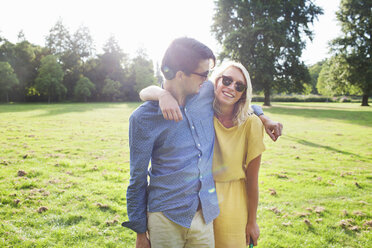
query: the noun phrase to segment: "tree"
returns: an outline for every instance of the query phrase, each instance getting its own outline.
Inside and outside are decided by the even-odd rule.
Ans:
[[[36,45],[32,44],[26,40],[14,44],[6,40],[5,39],[3,43],[0,47],[0,61],[8,62],[12,67],[20,83],[16,87],[12,88],[12,91],[8,94],[16,101],[26,101],[26,97],[32,92],[36,93],[36,91],[29,89],[34,89],[35,80],[37,75],[37,70],[40,66],[41,60],[44,56],[48,55],[47,49]]]
[[[37,48],[26,40],[17,43],[14,48],[15,55],[13,67],[18,78],[20,83],[16,90],[15,94],[18,100],[25,101],[25,98],[28,87],[29,89],[33,85],[37,75],[37,70],[35,61],[36,57],[35,53]]]
[[[309,92],[313,94],[317,94],[319,93],[317,89],[317,84],[319,75],[321,70],[322,70],[322,66],[323,66],[326,60],[322,60],[322,61],[315,63],[317,64],[312,65],[309,67],[309,71],[311,79],[311,84],[310,82],[311,88],[311,92]]]
[[[102,91],[103,95],[105,95],[106,96],[108,100],[114,101],[118,100],[117,99],[120,95],[120,82],[112,80],[108,78],[106,78],[104,82],[105,82],[105,84]]]
[[[104,54],[100,55],[99,57],[101,61],[101,65],[103,70],[106,74],[106,76],[115,81],[123,81],[125,77],[125,70],[128,66],[128,55],[123,52],[114,36],[110,36],[108,40],[105,44],[103,48]]]
[[[336,56],[345,60],[347,65],[348,73],[345,75],[346,79],[342,82],[351,84],[359,88],[363,93],[362,102],[362,106],[368,106],[368,98],[372,92],[372,12],[372,2],[369,0],[341,0],[340,8],[336,15],[338,20],[341,24],[341,29],[343,33],[343,36],[336,39],[332,42],[332,49]]]
[[[34,54],[34,58],[32,61],[32,76],[29,77],[26,84],[25,95],[24,100],[27,101],[40,101],[40,94],[37,90],[35,85],[36,83],[36,78],[38,74],[38,70],[40,69],[42,59],[47,56],[50,55],[50,51],[48,48],[36,45],[32,45]]]
[[[61,57],[61,62],[62,62],[65,74],[64,83],[68,89],[72,89],[80,77],[80,74],[84,73],[84,64],[89,57],[93,54],[94,47],[93,46],[93,41],[92,37],[88,28],[84,26],[80,26],[71,37],[68,46],[69,44],[68,50],[65,51]]]
[[[323,65],[321,70],[319,74],[317,85],[318,90],[321,94],[329,96],[340,95],[344,95],[357,94],[361,93],[359,89],[349,82],[348,78],[350,77],[350,67],[347,62],[345,57],[341,55],[337,55],[332,57],[326,61]]]
[[[103,49],[104,53],[97,56],[97,59],[91,59],[87,61],[86,66],[86,74],[92,81],[96,86],[96,99],[101,100],[105,99],[105,100],[114,98],[118,99],[120,95],[121,89],[127,81],[128,77],[128,69],[129,65],[128,60],[128,55],[123,52],[114,36],[110,36],[108,40],[104,45]],[[107,87],[106,78],[119,83],[119,93],[111,96],[112,95],[108,94]],[[104,91],[104,86],[106,88]]]
[[[306,66],[299,59],[306,43],[303,39],[306,35],[312,40],[312,33],[308,25],[313,22],[317,15],[322,14],[322,9],[318,7],[310,0],[292,0],[286,1],[274,0],[270,1],[254,0],[216,0],[216,9],[212,29],[218,42],[223,45],[223,50],[219,57],[220,59],[229,58],[239,61],[246,66],[251,75],[252,83],[255,90],[263,90],[265,97],[264,105],[270,105],[270,95],[272,91],[283,92],[298,92],[303,91],[305,83],[310,81],[310,77]]]
[[[138,93],[144,88],[155,83],[156,82],[156,78],[154,76],[153,64],[152,61],[147,58],[147,55],[144,49],[140,48],[137,52],[137,55],[133,60],[131,67],[132,78],[135,82],[135,91]]]
[[[15,45],[7,40],[5,39],[4,38],[3,43],[0,47],[0,61],[7,62],[13,67],[15,64],[16,57],[15,52]]]
[[[317,90],[320,94],[328,96],[332,96],[334,91],[333,91],[332,87],[332,83],[333,81],[329,72],[330,66],[330,65],[329,61],[326,61],[322,66],[317,79]]]
[[[23,30],[20,30],[17,36],[18,42],[21,42],[26,41],[26,38],[24,33]]]
[[[102,92],[104,85],[105,76],[101,69],[101,60],[98,58],[90,58],[84,65],[84,76],[88,77],[95,86],[95,91],[92,96],[91,99],[96,100],[101,100]]]
[[[161,72],[160,67],[158,61],[156,64],[156,80],[158,85],[162,85],[164,81],[164,79]]]
[[[64,26],[60,18],[55,25],[50,30],[49,34],[46,38],[46,44],[53,54],[56,55],[61,63],[64,73],[63,83],[67,89],[67,97],[72,98],[73,96],[75,86],[80,77],[80,74],[84,73],[84,63],[92,54],[94,49],[93,46],[93,40],[88,28],[84,26],[80,26],[73,34]]]
[[[52,99],[56,97],[60,97],[66,94],[67,89],[62,83],[64,73],[61,66],[58,62],[56,56],[52,55],[48,55],[41,60],[41,65],[38,71],[38,75],[35,81],[35,86],[38,91],[42,94],[48,96],[48,104]]]
[[[74,94],[76,99],[81,100],[81,99],[85,101],[83,102],[87,102],[87,98],[91,96],[92,92],[95,88],[94,84],[86,77],[81,77],[77,82],[74,90]]]
[[[94,50],[93,39],[88,28],[84,26],[80,26],[75,32],[72,37],[71,42],[70,49],[76,54],[77,54],[80,60],[84,61],[92,55]]]
[[[128,78],[128,56],[123,52],[115,38],[112,35],[105,44],[103,48],[104,52],[103,54],[99,54],[96,58],[89,58],[84,65],[84,70],[83,74],[89,78],[95,85],[96,88],[95,93],[92,97],[92,99],[97,100],[105,100],[113,98],[107,95],[107,87],[104,95],[103,90],[106,84],[104,80],[109,79],[118,82],[121,88]],[[119,94],[114,97],[119,98]],[[121,89],[118,90],[121,92]]]
[[[17,85],[18,84],[18,80],[14,71],[10,64],[7,62],[0,62],[0,94],[5,94],[6,98],[6,102],[9,102],[9,93],[13,87]]]
[[[54,26],[50,29],[49,34],[46,38],[46,47],[50,49],[52,53],[53,54],[57,56],[61,56],[68,50],[70,46],[71,36],[69,30],[63,25],[61,17]]]

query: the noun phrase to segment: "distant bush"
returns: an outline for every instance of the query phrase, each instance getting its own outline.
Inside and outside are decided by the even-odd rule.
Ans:
[[[271,102],[337,102],[346,103],[350,102],[357,103],[361,103],[362,101],[362,97],[360,96],[336,96],[330,97],[332,96],[314,95],[273,95],[275,96],[271,96]],[[252,101],[255,102],[264,102],[264,98],[265,97],[256,95],[252,97]],[[368,102],[372,102],[372,97],[370,97]]]
[[[308,96],[302,95],[283,95],[285,96],[279,95],[275,95],[277,96],[272,96],[271,99],[272,102],[333,102],[335,101],[334,98],[329,97],[325,96],[309,95]],[[264,97],[262,96],[253,96],[252,101],[255,102],[264,102]]]

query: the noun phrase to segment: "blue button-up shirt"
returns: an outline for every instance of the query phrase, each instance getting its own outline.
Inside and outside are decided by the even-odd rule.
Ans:
[[[214,88],[212,82],[205,82],[200,89],[199,93],[187,98],[185,106],[181,108],[184,119],[178,122],[170,121],[164,119],[157,102],[146,102],[133,112],[130,118],[129,136],[130,154],[130,181],[127,191],[127,209],[129,221],[121,224],[139,233],[144,233],[147,229],[147,212],[162,212],[170,220],[184,227],[189,228],[200,202],[205,223],[209,223],[219,215],[218,203],[212,173],[212,162],[214,138],[213,115],[214,114],[212,104],[214,97]],[[151,166],[148,170],[150,158]]]

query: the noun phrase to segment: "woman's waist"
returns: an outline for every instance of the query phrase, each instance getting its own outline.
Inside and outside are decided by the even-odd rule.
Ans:
[[[227,182],[236,180],[245,179],[245,174],[243,170],[244,169],[235,169],[227,168],[223,170],[213,170],[213,178],[215,182]]]
[[[232,177],[218,178],[214,178],[215,183],[241,183],[241,181],[245,181],[245,177],[241,176],[242,177]]]

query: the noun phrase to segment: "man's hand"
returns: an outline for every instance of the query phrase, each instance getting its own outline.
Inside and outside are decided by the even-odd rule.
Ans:
[[[261,120],[265,128],[266,132],[274,142],[279,138],[282,134],[283,125],[279,122],[273,121],[271,119],[264,115],[260,115],[259,117]]]
[[[150,242],[146,234],[147,233],[137,233],[136,246],[136,248],[150,248],[151,246]]]
[[[159,98],[159,106],[163,114],[163,117],[167,120],[173,120],[177,122],[182,120],[183,119],[182,114],[177,101],[168,91],[164,91]]]

